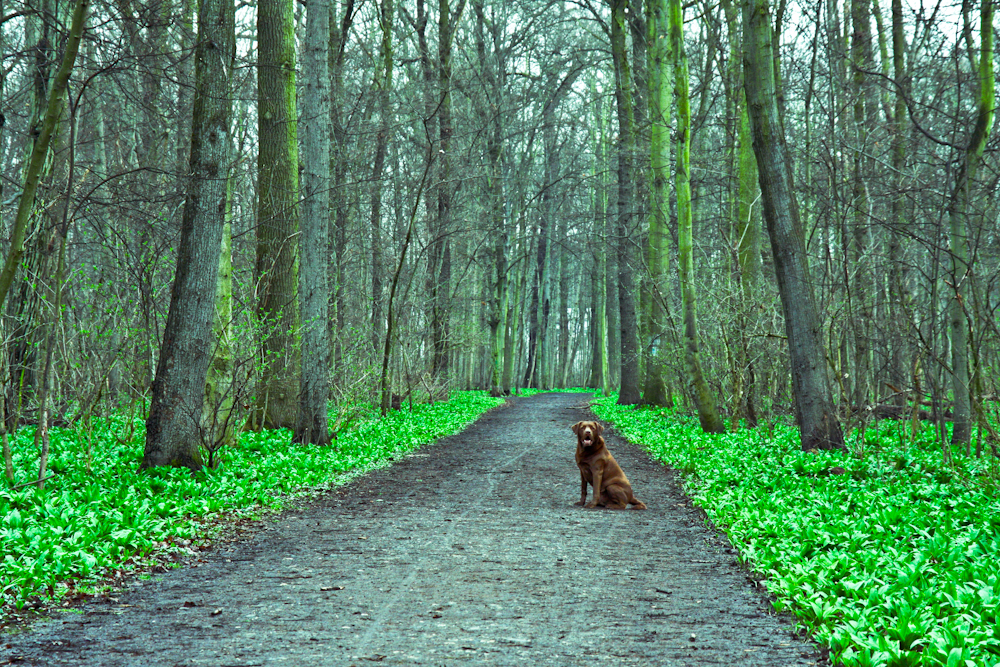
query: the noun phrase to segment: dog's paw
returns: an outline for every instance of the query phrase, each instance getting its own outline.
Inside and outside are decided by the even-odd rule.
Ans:
[[[584,507],[588,509],[593,509],[597,507],[597,506],[596,502],[589,502],[591,503],[587,503]]]
[[[575,506],[584,506],[585,502],[583,501],[579,501],[572,504]]]

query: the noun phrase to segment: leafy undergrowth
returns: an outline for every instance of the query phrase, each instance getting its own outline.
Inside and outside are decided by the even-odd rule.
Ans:
[[[352,476],[380,466],[430,441],[460,431],[485,411],[504,402],[480,392],[455,392],[450,402],[414,406],[413,412],[405,409],[380,418],[372,412],[326,448],[293,445],[288,429],[241,434],[240,445],[226,450],[222,467],[193,474],[184,469],[157,469],[143,473],[137,471],[143,455],[144,424],[128,424],[119,416],[95,426],[92,471],[86,471],[84,447],[78,433],[67,429],[52,428],[50,468],[55,474],[41,491],[32,486],[16,490],[0,489],[0,618],[29,606],[49,604],[61,597],[77,595],[107,579],[109,573],[131,568],[141,568],[151,555],[185,548],[212,528],[223,528],[245,516],[284,506],[292,498],[342,483]],[[33,446],[33,429],[21,429],[12,441],[15,467],[21,481],[37,473],[37,452]]]
[[[687,489],[715,525],[727,533],[746,566],[766,576],[766,586],[776,597],[776,609],[792,611],[816,640],[831,647],[832,657],[849,667],[888,666],[980,667],[1000,665],[1000,508],[995,460],[955,460],[948,466],[928,437],[912,445],[896,423],[883,423],[866,434],[864,455],[801,452],[797,430],[778,426],[771,435],[759,429],[709,436],[702,433],[696,420],[659,409],[616,406],[613,396],[596,400],[591,407],[601,419],[614,423],[617,431],[684,475]]]

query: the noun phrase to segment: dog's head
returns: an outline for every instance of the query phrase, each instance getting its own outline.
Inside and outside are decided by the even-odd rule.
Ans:
[[[596,444],[603,431],[603,426],[597,422],[591,421],[582,421],[575,424],[571,427],[574,433],[577,435],[579,444],[585,448],[589,448]]]

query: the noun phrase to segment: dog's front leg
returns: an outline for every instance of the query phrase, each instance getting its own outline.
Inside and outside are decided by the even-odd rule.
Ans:
[[[601,499],[601,493],[603,473],[603,466],[595,466],[592,472],[593,497],[591,502],[585,505],[585,508],[595,508]]]
[[[587,487],[588,483],[585,475],[582,469],[580,470],[581,484],[581,500],[573,505],[580,506],[584,506],[586,502],[587,491]]]

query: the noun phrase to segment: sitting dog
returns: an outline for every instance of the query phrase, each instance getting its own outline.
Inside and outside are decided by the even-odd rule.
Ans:
[[[571,427],[577,438],[576,460],[581,474],[581,499],[575,505],[593,508],[599,505],[611,509],[626,509],[626,505],[632,505],[634,509],[646,509],[646,505],[634,496],[630,483],[622,470],[606,446],[602,435],[603,425],[592,421],[581,421]],[[591,503],[586,503],[588,482],[593,488],[593,497]]]

